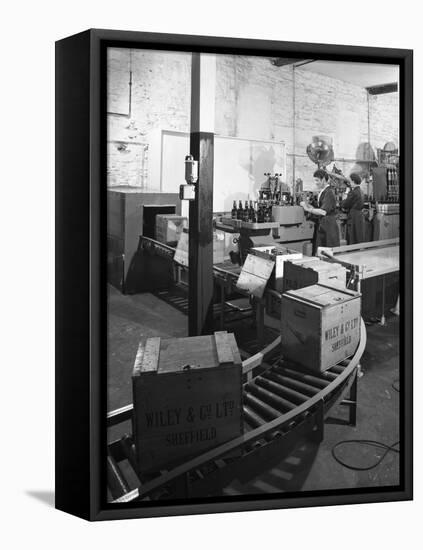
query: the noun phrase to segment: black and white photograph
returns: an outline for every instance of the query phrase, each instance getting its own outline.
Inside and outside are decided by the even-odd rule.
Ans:
[[[283,2],[273,0],[239,2],[74,0],[70,3],[18,0],[2,9],[2,209],[2,374],[1,395],[2,547],[15,548],[126,550],[141,547],[171,550],[266,550],[277,545],[302,550],[413,549],[419,541],[423,494],[419,465],[423,459],[420,339],[423,186],[419,183],[423,145],[423,86],[421,21],[417,2]]]
[[[107,186],[107,453],[107,500],[108,504],[237,501],[241,499],[400,489],[404,474],[400,459],[401,421],[400,382],[404,373],[400,362],[402,301],[400,296],[401,204],[407,182],[403,180],[400,108],[401,90],[400,66],[393,64],[300,56],[245,55],[111,45],[106,48],[106,177],[101,185]]]

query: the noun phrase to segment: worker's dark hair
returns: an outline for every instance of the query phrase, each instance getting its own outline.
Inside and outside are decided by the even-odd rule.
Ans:
[[[321,179],[326,179],[324,180],[328,181],[328,175],[326,171],[322,169],[317,169],[312,176]]]
[[[361,177],[356,173],[352,173],[350,174],[350,178],[356,185],[360,185],[361,183]]]

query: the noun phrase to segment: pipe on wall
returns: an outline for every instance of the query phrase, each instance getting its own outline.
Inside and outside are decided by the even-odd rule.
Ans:
[[[292,172],[293,176],[292,185],[292,190],[293,196],[295,193],[296,167],[296,87],[295,74],[296,76],[295,70],[296,68],[294,64],[292,67],[293,75],[293,95],[292,93],[293,101],[293,130],[292,134],[293,144],[293,151],[292,155],[293,163]]]

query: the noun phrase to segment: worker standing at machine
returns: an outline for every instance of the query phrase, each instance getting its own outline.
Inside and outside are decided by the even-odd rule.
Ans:
[[[342,209],[347,212],[346,237],[348,245],[364,242],[364,219],[362,211],[364,206],[364,201],[360,186],[361,184],[361,177],[356,173],[351,173],[349,179],[351,190],[341,204]]]
[[[313,239],[313,255],[315,255],[319,246],[324,247],[338,247],[340,243],[339,229],[336,220],[336,202],[335,195],[330,186],[328,173],[322,169],[317,169],[313,175],[316,186],[320,190],[317,201],[317,207],[314,207],[308,203],[303,201],[300,204],[306,212],[312,215],[315,223],[315,227]]]

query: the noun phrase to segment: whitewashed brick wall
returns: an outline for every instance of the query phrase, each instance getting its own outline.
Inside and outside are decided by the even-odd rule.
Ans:
[[[286,181],[291,185],[294,178],[302,177],[306,189],[313,187],[312,173],[316,167],[307,157],[306,148],[314,135],[327,135],[333,138],[337,166],[348,174],[356,167],[357,150],[360,144],[370,141],[375,152],[388,141],[399,142],[399,98],[397,93],[369,97],[364,89],[345,82],[299,68],[294,71],[291,66],[275,67],[268,58],[221,55],[217,57],[216,122],[215,132],[221,135],[268,140],[284,141],[287,148],[287,168]],[[118,152],[116,144],[110,143],[109,185],[140,185],[143,180],[136,174],[141,168],[140,145],[131,146],[131,142],[139,144],[148,141],[148,133],[157,128],[189,132],[190,100],[190,54],[186,53],[114,49],[109,52],[110,111],[125,113],[129,108],[128,84],[130,67],[132,71],[131,125],[128,117],[112,114],[108,116],[109,140],[128,142],[129,153]],[[295,148],[293,124],[295,120]]]

